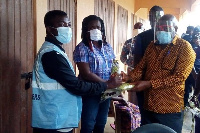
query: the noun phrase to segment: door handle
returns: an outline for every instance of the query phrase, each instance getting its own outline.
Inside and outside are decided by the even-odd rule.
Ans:
[[[29,89],[30,87],[32,76],[32,72],[27,72],[29,73],[25,73],[21,74],[21,79],[25,79],[25,90]]]

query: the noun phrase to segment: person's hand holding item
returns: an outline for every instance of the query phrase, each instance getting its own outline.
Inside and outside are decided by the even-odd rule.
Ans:
[[[141,91],[151,88],[152,85],[150,81],[137,81],[131,84],[136,85],[130,90],[127,91]]]
[[[120,93],[126,90],[132,89],[135,86],[131,83],[122,83],[122,76],[119,74],[113,74],[110,78],[109,82],[108,80],[107,83],[108,87],[106,91],[102,94],[101,100],[103,101],[109,98],[116,97],[122,94]],[[112,88],[115,87],[114,89]],[[120,86],[117,86],[118,85]]]
[[[122,71],[121,70],[121,74],[120,74],[122,78],[123,83],[124,82],[128,82],[130,79],[128,75]]]
[[[127,75],[124,72],[120,71],[120,69],[119,64],[117,60],[114,60],[113,63],[111,71],[111,75],[109,80],[107,82],[107,86],[108,84],[107,90],[102,94],[101,99],[103,101],[109,98],[115,97],[121,95],[121,91],[122,93],[123,91],[132,89],[135,86],[131,83],[126,83],[129,79]]]
[[[122,80],[121,75],[116,74],[112,74],[114,75],[111,75],[109,80],[105,83],[107,83],[107,89],[113,89],[118,87],[122,84]]]
[[[134,68],[130,67],[128,67],[127,70],[127,74],[129,75]]]

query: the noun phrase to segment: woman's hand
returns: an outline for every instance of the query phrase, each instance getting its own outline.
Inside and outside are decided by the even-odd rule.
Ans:
[[[113,89],[119,87],[122,83],[122,79],[121,75],[117,74],[112,74],[114,75],[111,75],[109,80],[105,83],[107,83],[107,89]]]

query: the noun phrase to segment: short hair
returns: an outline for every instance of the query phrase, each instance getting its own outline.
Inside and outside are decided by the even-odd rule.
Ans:
[[[172,21],[174,26],[178,26],[178,21],[174,15],[168,14],[166,14],[162,16],[159,20],[160,21],[167,20],[165,21],[169,20],[167,21]]]
[[[194,30],[194,26],[189,26],[188,25],[187,30]]]
[[[44,21],[44,23],[45,27],[50,26],[52,26],[52,20],[57,16],[67,16],[67,13],[63,12],[65,11],[57,10],[52,10],[48,12],[45,14]]]
[[[175,32],[177,32],[178,26],[178,21],[174,15],[168,14],[166,14],[162,16],[159,20],[160,21],[171,21],[172,22],[175,29]]]
[[[150,9],[150,12],[161,11],[163,11],[163,9],[159,6],[156,5],[154,6]]]
[[[139,26],[142,25],[140,26],[144,25],[140,22],[138,22],[134,25],[134,29],[138,29]]]

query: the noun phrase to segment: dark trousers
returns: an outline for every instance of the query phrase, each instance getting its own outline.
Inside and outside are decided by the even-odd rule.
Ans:
[[[61,132],[60,132],[55,129],[43,129],[37,128],[33,128],[33,133],[63,133]],[[63,132],[66,133],[73,133],[73,130],[72,130],[68,132]]]
[[[104,133],[104,129],[107,121],[108,113],[110,105],[110,99],[108,99],[102,102],[99,101],[101,101],[101,97],[100,95],[98,96],[91,96],[83,97],[82,99],[83,103],[81,119],[81,129],[80,133]]]
[[[144,111],[143,107],[144,103],[144,92],[143,91],[141,92],[136,92],[138,104],[141,116],[141,126],[144,125],[144,117],[143,113]]]
[[[195,133],[200,133],[200,118],[195,116]],[[200,101],[200,96],[199,94],[198,100]]]
[[[200,118],[196,117],[195,118],[195,133],[200,133]]]
[[[156,123],[162,124],[171,128],[178,133],[181,133],[182,132],[183,118],[183,111],[178,113],[170,113],[162,114],[149,111],[145,110],[144,109],[145,124]]]

